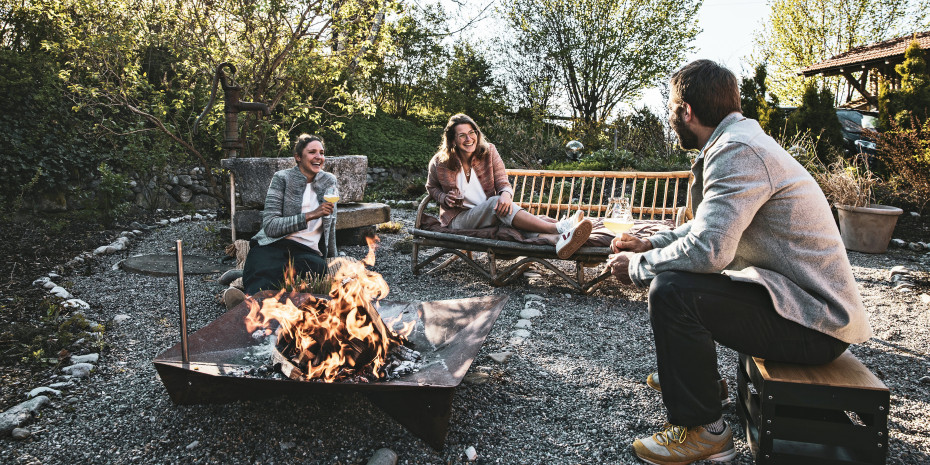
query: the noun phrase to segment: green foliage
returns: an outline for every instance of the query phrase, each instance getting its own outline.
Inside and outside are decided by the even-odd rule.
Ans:
[[[687,156],[678,146],[670,129],[664,120],[644,106],[618,118],[614,123],[617,129],[616,137],[619,148],[630,151],[640,160],[671,160],[670,166],[675,166],[678,162],[673,160],[686,160]],[[612,140],[603,146],[612,146]],[[608,131],[607,135],[612,138],[613,134]]]
[[[504,110],[503,97],[504,89],[498,85],[492,75],[490,62],[484,55],[469,44],[455,44],[451,63],[448,66],[445,77],[442,82],[442,109],[450,115],[458,113],[464,113],[472,117],[477,123],[482,124],[491,116]]]
[[[127,199],[131,194],[128,177],[114,172],[106,163],[103,163],[97,168],[100,175],[100,181],[97,192],[97,201],[96,205],[97,209],[108,222],[112,222],[123,216],[128,212],[130,205]]]
[[[782,97],[787,104],[797,105],[805,89],[804,78],[797,75],[797,70],[845,52],[855,47],[898,36],[902,33],[915,30],[926,30],[930,3],[920,0],[773,0],[770,4],[771,12],[765,25],[758,33],[755,40],[755,50],[751,60],[754,65],[766,62],[771,66],[771,72],[767,78],[769,90]],[[817,78],[817,84],[839,89],[840,77],[825,79]]]
[[[536,168],[564,157],[562,129],[557,126],[546,124],[540,121],[531,121],[515,116],[496,115],[488,120],[483,129],[488,141],[493,142],[508,168]]]
[[[423,127],[408,121],[393,118],[381,112],[371,117],[357,116],[345,121],[344,131],[345,137],[341,139],[334,134],[327,136],[327,153],[331,155],[367,155],[369,167],[402,168],[413,170],[425,170],[441,139],[441,128],[434,129]]]
[[[780,135],[785,129],[786,120],[783,113],[779,111],[779,100],[776,95],[768,93],[766,84],[767,68],[766,63],[758,63],[755,68],[753,77],[743,77],[740,87],[742,114],[748,118],[757,120],[765,132],[770,135]]]
[[[917,128],[921,125],[912,126],[912,120],[916,122],[923,121],[930,119],[930,78],[927,67],[926,56],[917,41],[912,41],[905,51],[905,61],[895,67],[895,71],[901,76],[901,85],[899,89],[889,90],[887,85],[883,85],[879,96],[879,125],[884,131],[895,127],[899,129]]]
[[[833,105],[834,99],[833,94],[827,89],[818,90],[813,82],[810,82],[805,89],[801,106],[789,115],[786,126],[788,133],[793,134],[809,132],[816,142],[816,150],[821,163],[830,164],[842,145],[842,138],[841,127]]]
[[[529,49],[535,49],[556,68],[574,116],[587,127],[595,123],[603,123],[622,101],[635,99],[643,89],[664,78],[681,63],[692,48],[689,44],[700,30],[695,19],[701,0],[553,0],[542,2],[535,0],[515,0],[503,6],[508,20],[517,35],[517,40]]]
[[[550,170],[593,171],[677,171],[690,169],[690,161],[687,152],[680,151],[673,157],[638,157],[631,152],[625,150],[621,150],[614,154],[610,149],[601,149],[577,161],[559,161],[548,164],[545,168]]]

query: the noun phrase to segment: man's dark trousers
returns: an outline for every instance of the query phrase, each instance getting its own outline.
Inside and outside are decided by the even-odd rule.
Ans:
[[[720,273],[707,274],[678,271],[666,271],[658,274],[650,286],[648,301],[655,342],[659,377],[670,424],[689,427],[710,424],[721,417],[722,409],[720,401],[715,341],[738,352],[770,360],[806,364],[821,364],[830,362],[843,353],[849,344],[786,319],[777,314],[767,289],[759,284],[734,281]]]

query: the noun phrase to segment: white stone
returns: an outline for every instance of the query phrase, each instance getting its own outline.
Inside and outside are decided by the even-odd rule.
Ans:
[[[197,439],[186,446],[187,451],[188,450],[192,450],[198,447],[199,446],[199,442]]]
[[[543,301],[548,300],[543,297],[539,295],[533,294],[528,294],[524,295],[524,301],[536,300]]]
[[[533,300],[535,301],[527,301],[523,307],[528,309],[531,308],[540,310],[544,310],[546,308],[546,304],[541,301],[537,301]]]
[[[50,387],[41,387],[35,388],[30,391],[27,396],[29,399],[34,398],[40,395],[50,394],[56,397],[61,397],[61,391],[54,389]]]
[[[56,283],[50,280],[48,280],[42,284],[42,287],[46,289],[52,289],[58,286]]]
[[[56,279],[61,277],[59,274],[53,271],[52,271],[48,273],[48,277],[51,279]]]
[[[912,217],[917,218],[921,216],[918,212],[916,212],[912,211],[908,213],[912,216]]]
[[[520,311],[520,317],[524,319],[531,319],[539,316],[542,314],[540,310],[533,308],[527,308]]]
[[[503,352],[493,353],[489,354],[490,358],[496,362],[501,363],[506,363],[511,357],[514,353],[507,351]]]
[[[132,230],[132,233],[137,236],[141,236],[143,234],[142,231],[138,230]]]
[[[113,317],[112,322],[116,325],[122,324],[130,319],[130,316],[125,314],[120,314]]]
[[[31,430],[24,428],[14,428],[11,433],[11,437],[14,439],[21,440],[29,438],[31,435]]]
[[[99,353],[90,353],[92,354],[80,355],[72,355],[71,360],[72,364],[83,363],[97,363],[99,359]]]
[[[518,328],[529,329],[533,326],[531,320],[525,319],[519,319],[515,325]]]
[[[511,332],[511,335],[515,337],[520,337],[525,339],[529,338],[531,334],[529,330],[523,329],[518,329]]]
[[[897,239],[893,239],[890,241],[890,245],[897,248],[902,248],[906,246],[906,242],[904,240],[895,238]]]
[[[158,224],[164,226],[169,224],[169,220],[165,219],[158,221]]]
[[[107,254],[111,254],[121,250],[123,249],[119,248],[118,248],[112,245],[105,247],[105,253]]]
[[[49,386],[50,387],[57,390],[65,390],[74,387],[74,385],[72,382],[68,381],[69,382],[60,382],[54,383]]]
[[[84,301],[80,299],[73,298],[67,300],[62,303],[62,306],[66,308],[71,308],[83,310],[87,310],[90,309],[90,305]]]
[[[519,337],[512,337],[508,340],[508,344],[512,346],[520,345],[524,343],[526,339]]]
[[[469,447],[465,449],[465,455],[468,461],[472,462],[477,460],[478,455],[474,446],[469,446]]]
[[[128,238],[133,236],[133,233],[129,231],[122,231],[119,235],[119,237],[124,238],[122,237]]]
[[[50,278],[46,276],[38,278],[32,282],[33,287],[34,286],[43,286],[49,282]]]
[[[122,237],[118,237],[114,242],[114,245],[118,243],[125,245],[129,243],[130,242],[130,238],[125,236],[120,236]]]
[[[925,304],[930,304],[930,295],[926,294],[927,293],[922,293],[920,296],[921,302]]]
[[[75,378],[86,378],[94,368],[94,366],[88,363],[79,363],[66,367],[62,368],[62,372]]]
[[[62,287],[56,286],[49,291],[49,293],[54,295],[63,299],[70,299],[72,296],[67,290]]]
[[[188,214],[182,217],[183,220],[190,221],[192,219],[192,215]]]
[[[911,242],[907,244],[907,246],[910,250],[917,251],[921,251],[924,249],[923,248],[919,243],[915,242]]]
[[[105,245],[99,247],[94,250],[93,254],[96,255],[101,255],[107,253],[107,248],[109,247]]]
[[[35,414],[40,408],[49,403],[49,397],[40,395],[32,399],[28,400],[5,411],[0,413],[0,437],[10,433],[15,429],[33,418]]]
[[[180,219],[182,218],[171,218],[169,221],[170,223],[175,224],[182,220]]]

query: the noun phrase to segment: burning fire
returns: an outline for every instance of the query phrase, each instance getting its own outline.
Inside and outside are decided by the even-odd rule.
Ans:
[[[248,299],[250,311],[244,320],[249,333],[264,328],[266,334],[271,334],[271,321],[278,321],[277,347],[305,374],[305,378],[331,382],[349,379],[384,379],[388,353],[407,341],[406,337],[413,329],[415,322],[408,322],[398,332],[392,331],[393,322],[385,324],[378,311],[378,302],[388,294],[389,287],[381,275],[365,268],[374,264],[377,238],[368,238],[369,252],[362,262],[341,258],[336,259],[330,266],[330,270],[336,269],[328,300],[310,296],[299,306],[294,304],[289,293],[282,289],[276,296],[260,301]],[[285,272],[293,284],[293,268]]]

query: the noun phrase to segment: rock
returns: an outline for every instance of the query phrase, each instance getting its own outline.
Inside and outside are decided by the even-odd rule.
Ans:
[[[526,339],[519,337],[512,337],[508,340],[508,344],[512,346],[520,345],[524,343]]]
[[[49,398],[45,396],[38,396],[13,407],[0,414],[0,436],[7,435],[17,428],[24,424],[32,418],[37,410],[49,403]]]
[[[397,454],[393,450],[386,448],[383,448],[376,450],[372,456],[367,463],[367,465],[396,465],[398,458]]]
[[[49,291],[50,294],[54,295],[63,299],[69,299],[73,297],[67,290],[60,286],[56,286]]]
[[[49,290],[54,288],[58,286],[58,285],[49,279],[42,284],[42,287]]]
[[[61,391],[54,389],[50,387],[39,387],[33,389],[27,394],[27,398],[34,398],[40,395],[50,394],[56,397],[61,397]]]
[[[288,450],[296,446],[296,443],[292,441],[287,441],[289,442],[283,442],[279,443],[281,450]]]
[[[927,293],[923,293],[920,295],[920,299],[922,303],[926,304],[930,304],[930,295],[926,294]]]
[[[86,310],[90,310],[90,305],[81,299],[77,299],[73,298],[74,299],[69,299],[63,302],[62,305],[63,307],[71,309]]]
[[[94,368],[94,366],[88,363],[79,363],[66,367],[62,368],[62,372],[75,378],[84,378],[88,377],[90,373]]]
[[[169,221],[172,224],[180,223],[181,219],[180,217],[176,217],[174,218],[170,218]]]
[[[913,283],[907,280],[901,279],[893,288],[894,290],[900,292],[909,292],[913,290]]]
[[[511,335],[515,337],[519,337],[524,339],[528,339],[531,335],[531,332],[525,329],[518,329],[511,332]]]
[[[165,226],[169,224],[170,222],[169,220],[165,219],[158,221],[158,224],[162,226]]]
[[[474,385],[479,385],[487,383],[489,378],[489,374],[480,372],[471,372],[466,374],[463,378],[463,382]]]
[[[123,238],[123,237],[127,238],[131,238],[135,236],[134,235],[132,232],[128,231],[122,231],[119,235],[119,237]]]
[[[478,456],[476,450],[473,446],[469,446],[469,447],[465,449],[465,455],[467,460],[471,462],[476,461]]]
[[[924,376],[919,379],[919,381],[920,383],[925,384],[930,384],[930,376]]]
[[[524,319],[531,319],[539,316],[542,314],[539,309],[531,308],[526,309],[522,309],[520,313],[520,317]]]
[[[47,276],[51,279],[57,279],[61,277],[59,274],[53,271],[50,271]]]
[[[118,325],[122,324],[130,319],[130,316],[125,314],[121,314],[113,317],[113,319],[111,320],[113,324]]]
[[[531,320],[525,319],[519,319],[515,325],[518,328],[529,329],[533,326]]]
[[[146,229],[148,228],[144,225],[136,221],[134,221],[130,223],[129,227],[135,231],[132,232],[137,232],[134,230],[141,230]]]
[[[909,275],[910,271],[906,267],[901,265],[898,265],[891,268],[889,272],[889,279],[891,279],[897,275]]]
[[[190,175],[182,175],[178,176],[178,184],[184,187],[189,187],[193,184],[192,179]]]
[[[233,269],[227,271],[217,279],[217,283],[218,283],[224,286],[228,286],[236,279],[241,278],[243,274],[243,270],[239,269]]]
[[[911,211],[913,212],[909,212],[910,215],[915,218],[919,218],[921,215],[917,212]]]
[[[539,310],[543,310],[546,308],[546,304],[541,301],[537,301],[533,300],[535,301],[527,301],[524,306],[524,308],[530,309],[530,308]]]
[[[917,251],[922,251],[923,247],[917,242],[910,242],[906,245],[910,250]]]
[[[32,282],[33,287],[34,286],[43,286],[50,281],[50,278],[46,276],[47,277],[42,277],[38,278]]]
[[[543,297],[539,295],[533,294],[528,294],[524,295],[524,300],[527,301],[532,301],[534,300],[539,301],[543,301],[547,300]]]
[[[60,382],[54,383],[49,386],[50,387],[57,390],[66,390],[71,388],[74,387],[74,383],[70,381],[66,381],[68,382]]]
[[[27,429],[23,428],[14,428],[11,433],[13,439],[21,440],[29,438],[31,435],[31,431]]]
[[[99,247],[94,250],[93,254],[95,255],[99,255],[106,254],[107,252],[108,246],[104,245]]]
[[[131,232],[137,237],[141,236],[143,233],[142,231],[137,229],[133,229]]]
[[[91,363],[89,364],[97,363],[99,359],[99,353],[90,353],[92,354],[80,355],[72,355],[70,359],[72,364],[85,363]]]
[[[505,363],[512,357],[513,353],[508,351],[503,352],[493,353],[489,354],[490,358],[496,362],[501,363]]]
[[[192,205],[197,209],[215,209],[220,207],[220,201],[216,198],[206,193],[207,189],[194,189],[197,191],[191,200]],[[204,192],[198,192],[202,190]]]
[[[198,447],[199,446],[199,442],[197,439],[186,446],[187,451],[188,450],[192,450]]]

